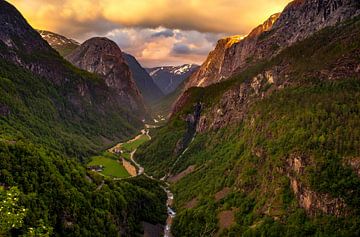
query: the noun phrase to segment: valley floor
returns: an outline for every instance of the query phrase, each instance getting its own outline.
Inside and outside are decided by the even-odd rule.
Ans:
[[[139,163],[134,160],[134,156],[139,146],[146,142],[151,140],[149,133],[149,128],[156,128],[156,126],[146,124],[146,129],[141,130],[141,134],[140,134],[126,142],[117,144],[106,151],[100,156],[93,157],[91,162],[88,164],[88,168],[93,168],[97,166],[102,168],[97,171],[102,175],[113,178],[115,180],[119,180],[143,175],[148,178],[156,181],[157,179],[146,174],[144,169]],[[166,237],[172,237],[171,230],[171,226],[176,213],[171,208],[173,202],[174,194],[168,189],[169,183],[164,183],[162,187],[166,193],[168,198],[166,204],[168,211],[168,216],[165,227],[159,227],[159,225],[153,225],[149,223],[143,222],[144,236],[155,237],[165,236]],[[161,232],[158,228],[163,229]]]

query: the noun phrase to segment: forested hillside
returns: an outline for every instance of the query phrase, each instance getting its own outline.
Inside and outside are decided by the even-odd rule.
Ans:
[[[112,88],[108,87],[100,77],[73,67],[48,45],[35,30],[31,28],[17,10],[5,1],[0,1],[0,182],[0,201],[6,201],[8,196],[16,195],[9,206],[0,206],[1,210],[8,210],[7,214],[1,211],[0,226],[0,235],[24,236],[135,236],[142,233],[142,221],[153,223],[164,223],[166,218],[166,210],[164,206],[166,195],[156,182],[141,177],[126,181],[114,181],[85,170],[83,163],[90,156],[114,143],[134,135],[143,125],[139,117],[134,116],[130,111],[119,106],[119,98]]]
[[[359,236],[359,172],[358,165],[360,133],[359,128],[360,107],[359,102],[360,88],[359,79],[360,19],[356,18],[333,27],[329,27],[286,49],[271,59],[265,59],[226,81],[203,88],[191,88],[179,99],[169,123],[157,131],[153,140],[138,151],[136,159],[157,177],[167,177],[173,188],[177,213],[172,231],[176,236]]]

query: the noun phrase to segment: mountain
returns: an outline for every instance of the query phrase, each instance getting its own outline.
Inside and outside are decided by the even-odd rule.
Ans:
[[[266,21],[261,25],[256,28],[247,36],[241,40],[237,37],[220,40],[214,51],[210,53],[207,59],[198,72],[193,75],[186,86],[188,88],[195,86],[206,86],[228,78],[235,73],[239,73],[248,67],[264,59],[275,56],[285,48],[300,40],[303,40],[319,30],[355,16],[359,14],[359,2],[354,0],[330,0],[326,1],[320,0],[311,1],[298,0],[290,3],[281,14],[274,14]]]
[[[124,107],[128,108],[139,116],[145,117],[147,113],[142,96],[137,87],[132,77],[130,69],[126,62],[120,49],[116,43],[106,38],[95,37],[86,41],[65,58],[74,65],[89,72],[97,74],[103,78],[108,87],[112,88],[117,93],[119,98],[118,102]]]
[[[185,65],[177,66],[167,66],[151,68],[146,69],[155,82],[158,86],[163,92],[165,95],[170,94],[170,93],[175,91],[177,87],[195,71],[197,70],[199,66],[192,64],[183,64]]]
[[[151,141],[138,149],[134,159],[141,163],[150,175],[161,177],[170,183],[174,196],[174,208],[177,213],[172,226],[173,236],[358,236],[360,224],[360,178],[359,173],[360,109],[358,100],[360,93],[360,6],[358,1],[324,1],[303,0],[291,2],[275,20],[241,40],[237,37],[233,39],[221,40],[215,53],[210,54],[212,60],[220,59],[209,69],[205,69],[206,63],[202,66],[207,77],[198,87],[189,86],[178,100],[167,125],[157,129]],[[203,79],[191,77],[189,82],[196,86]],[[216,67],[222,71],[218,75]]]
[[[153,79],[148,73],[140,64],[136,59],[135,57],[129,54],[123,52],[123,56],[131,71],[132,75],[133,78],[136,83],[136,84],[144,98],[146,102],[153,102],[157,101],[163,97],[164,95],[163,93],[155,83]]]
[[[52,47],[64,57],[71,53],[73,51],[78,47],[79,47],[80,43],[72,39],[67,38],[64,36],[48,31],[42,30],[38,30],[43,39],[47,41],[51,47]]]
[[[165,223],[166,215],[166,195],[157,182],[141,177],[129,180],[115,181],[86,170],[84,164],[94,155],[113,144],[133,136],[143,127],[142,119],[118,103],[122,98],[117,89],[107,85],[103,79],[98,76],[76,68],[65,60],[31,27],[17,10],[6,1],[0,1],[0,203],[0,236],[135,236],[142,235],[141,222],[158,223]]]
[[[132,55],[123,52],[122,56],[128,65],[130,69],[133,78],[139,90],[146,101],[153,102],[158,100],[164,96],[164,95],[154,82],[153,80],[146,71]],[[63,56],[65,57],[67,56],[77,49],[81,44],[72,39],[67,38],[64,36],[52,32],[41,30],[37,30],[40,34],[50,45],[52,47],[57,51]]]

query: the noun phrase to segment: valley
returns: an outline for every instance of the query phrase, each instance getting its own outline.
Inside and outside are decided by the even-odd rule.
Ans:
[[[134,156],[139,146],[146,142],[151,140],[151,136],[149,134],[149,128],[155,129],[157,127],[155,125],[151,125],[145,124],[146,129],[141,130],[141,134],[126,142],[118,144],[107,150],[111,153],[118,159],[118,163],[113,162],[111,163],[107,161],[97,159],[97,157],[94,157],[95,160],[91,161],[87,166],[100,165],[105,168],[101,171],[101,174],[109,176],[115,180],[120,180],[126,178],[130,178],[142,175],[151,180],[155,180],[155,178],[151,176],[147,175],[145,170],[139,163],[134,160]],[[162,189],[163,189],[167,196],[167,200],[165,204],[168,214],[165,227],[163,227],[164,237],[172,237],[171,230],[171,226],[176,213],[171,209],[173,204],[174,195],[169,188],[169,183],[163,181],[159,179],[158,180],[161,184]],[[129,169],[119,162],[120,158],[128,160]],[[127,169],[127,173],[121,173],[117,171],[121,167]],[[108,167],[116,170],[107,171],[106,168]],[[133,174],[130,170],[136,170]],[[151,226],[147,228],[151,229]],[[147,233],[144,234],[147,236]]]
[[[0,236],[24,236],[195,237],[252,237],[256,236],[283,237],[345,237],[360,236],[360,2],[356,0],[302,0],[286,1],[276,8],[267,1],[252,3],[244,1],[210,2],[204,5],[195,0],[188,4],[178,1],[176,7],[166,1],[143,4],[142,0],[131,3],[98,0],[98,10],[88,0],[45,3],[37,0],[31,4],[0,0]],[[81,13],[95,12],[85,18]],[[154,8],[160,13],[154,17]]]

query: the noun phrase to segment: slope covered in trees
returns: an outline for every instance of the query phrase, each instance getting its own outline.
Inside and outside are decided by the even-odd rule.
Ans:
[[[0,206],[9,210],[9,216],[0,215],[0,235],[11,236],[27,235],[35,236],[135,236],[142,233],[142,221],[153,223],[164,223],[166,218],[166,195],[156,182],[141,177],[125,181],[114,181],[85,170],[84,164],[90,156],[111,145],[134,135],[143,124],[140,119],[119,105],[119,98],[113,89],[109,87],[97,76],[78,69],[70,65],[44,41],[38,33],[31,28],[17,10],[5,1],[0,1],[0,162],[0,200],[5,200],[7,195],[17,195],[18,199],[13,201],[12,206]],[[16,214],[22,215],[15,218]]]
[[[172,117],[167,125],[159,129],[151,142],[141,147],[135,158],[144,165],[147,171],[158,177],[168,175],[174,192],[177,215],[174,221],[173,232],[175,236],[302,236],[359,236],[359,179],[357,167],[360,135],[359,126],[360,109],[358,100],[360,93],[359,75],[360,19],[356,18],[336,26],[327,28],[306,39],[291,46],[270,60],[263,60],[230,80],[204,88],[190,88],[180,99]],[[180,147],[181,143],[195,124],[197,133],[188,147]],[[196,122],[194,108],[197,103],[202,103],[201,118]]]

